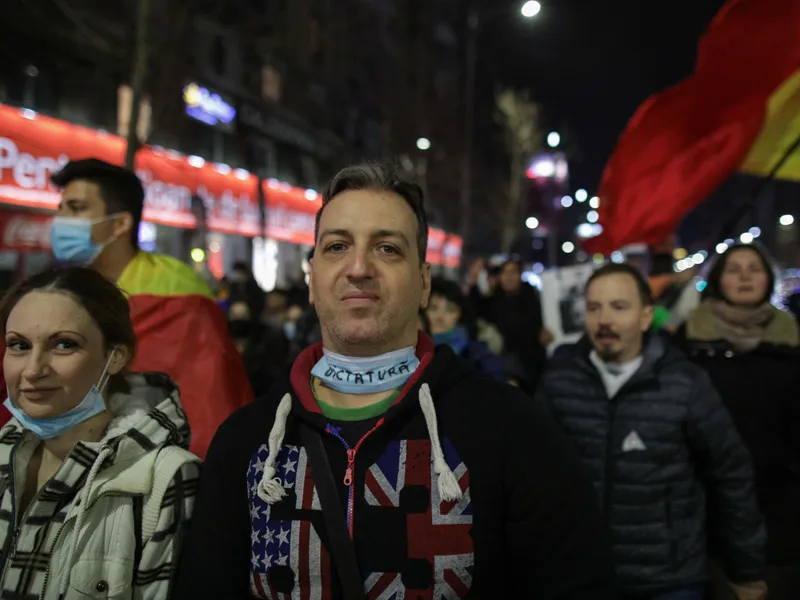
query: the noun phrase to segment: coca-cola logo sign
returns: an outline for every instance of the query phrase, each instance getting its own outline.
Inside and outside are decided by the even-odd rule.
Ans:
[[[2,250],[50,250],[50,240],[51,218],[47,217],[30,215],[14,215],[12,216],[0,216],[0,223],[3,223]]]

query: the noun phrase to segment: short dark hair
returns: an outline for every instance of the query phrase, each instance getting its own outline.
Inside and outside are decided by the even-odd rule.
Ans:
[[[590,285],[596,280],[607,276],[620,274],[629,276],[634,280],[641,300],[644,306],[650,306],[654,304],[651,288],[648,282],[640,271],[632,265],[625,263],[610,263],[601,267],[594,271],[587,281],[584,291],[588,291]]]
[[[61,171],[52,175],[51,179],[53,184],[61,188],[76,180],[86,180],[98,185],[102,197],[106,205],[106,210],[108,215],[120,212],[127,212],[132,216],[133,224],[130,234],[131,243],[134,247],[138,247],[138,232],[144,206],[145,193],[141,182],[133,171],[95,158],[70,161]]]
[[[461,313],[460,324],[464,326],[472,338],[477,337],[477,317],[470,302],[457,283],[440,277],[434,277],[431,283],[431,297],[438,296],[443,298],[457,305]]]
[[[754,244],[743,244],[739,243],[731,246],[722,254],[718,258],[711,269],[706,279],[707,284],[703,292],[703,298],[710,298],[727,301],[722,291],[720,283],[727,261],[733,253],[745,250],[753,251],[758,255],[768,276],[768,282],[766,296],[762,299],[761,304],[771,299],[776,283],[775,273],[772,267],[772,262],[765,249],[758,245]]]
[[[337,173],[326,186],[322,194],[322,206],[317,213],[315,225],[315,241],[319,236],[319,227],[323,211],[333,198],[342,193],[351,190],[364,190],[385,191],[393,193],[404,199],[412,210],[416,218],[418,230],[416,240],[418,252],[421,264],[426,261],[428,238],[428,222],[424,204],[424,194],[420,186],[404,177],[395,163],[386,161],[380,162],[371,161],[348,166]]]
[[[137,342],[131,318],[128,300],[115,283],[107,279],[95,270],[83,267],[49,270],[32,276],[14,285],[0,301],[0,321],[5,335],[9,315],[22,298],[35,291],[57,292],[67,295],[85,309],[101,331],[106,351],[110,352],[115,347],[123,346],[129,350],[132,358],[135,354]],[[111,378],[111,391],[117,391],[124,388],[121,378]]]

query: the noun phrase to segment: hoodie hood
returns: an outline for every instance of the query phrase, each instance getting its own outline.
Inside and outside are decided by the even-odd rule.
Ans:
[[[54,477],[57,487],[65,491],[64,502],[71,502],[70,515],[75,514],[75,525],[66,544],[70,548],[66,570],[70,571],[77,556],[77,543],[87,512],[95,499],[105,492],[146,495],[152,490],[155,462],[160,448],[172,444],[187,448],[189,444],[189,428],[186,416],[180,404],[178,388],[168,376],[157,373],[138,373],[125,375],[130,391],[111,395],[107,405],[114,416],[102,440],[95,442],[79,442],[72,448]],[[12,419],[0,432],[0,464],[10,464],[13,489],[20,490],[30,458],[41,442],[32,432],[25,430],[17,419]]]
[[[420,332],[415,353],[421,364],[406,383],[386,415],[386,421],[417,405],[419,389],[423,383],[428,385],[434,398],[442,394],[461,380],[474,373],[475,369],[467,361],[459,360],[456,354],[447,346],[436,347],[432,339],[425,332]],[[291,388],[280,390],[281,395],[291,392],[293,397],[292,413],[318,429],[323,430],[327,424],[327,420],[318,405],[311,389],[311,371],[314,366],[323,356],[322,343],[317,343],[304,351],[294,363],[290,376]]]
[[[131,373],[124,376],[129,392],[113,394],[108,401],[108,407],[114,416],[103,438],[97,442],[78,443],[96,452],[105,447],[114,449],[114,462],[121,460],[129,461],[156,448],[166,445],[176,445],[187,449],[190,441],[190,432],[187,418],[180,403],[180,395],[176,384],[166,375],[159,373]],[[24,445],[36,437],[24,428],[16,419],[11,419],[0,432],[0,439],[10,436],[22,436]]]
[[[468,363],[458,358],[448,346],[435,347],[430,337],[420,331],[416,352],[421,364],[403,387],[396,400],[383,417],[378,420],[375,429],[379,429],[399,415],[417,408],[422,412],[431,443],[433,469],[436,474],[440,497],[447,501],[457,501],[463,496],[457,479],[446,462],[439,435],[438,422],[434,399],[437,395],[441,395],[456,383],[475,371]],[[275,461],[284,439],[290,414],[295,416],[320,433],[327,428],[327,420],[316,402],[311,389],[311,370],[322,355],[322,344],[318,344],[304,351],[294,364],[290,377],[291,389],[284,393],[276,412],[273,426],[269,436],[269,452],[261,480],[258,485],[258,494],[267,504],[276,504],[287,494],[277,473]]]

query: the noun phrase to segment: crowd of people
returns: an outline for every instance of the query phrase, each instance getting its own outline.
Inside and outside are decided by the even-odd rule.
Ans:
[[[522,264],[511,259],[497,268],[478,260],[462,284],[432,276],[426,258],[428,224],[421,189],[381,162],[354,165],[338,173],[324,190],[307,287],[263,293],[246,264],[235,264],[218,299],[192,269],[174,259],[137,250],[135,234],[145,201],[140,182],[130,171],[93,160],[70,163],[54,178],[64,195],[53,229],[54,253],[65,265],[21,281],[0,301],[8,420],[0,431],[0,599],[134,598],[164,600],[275,598],[526,598],[545,600],[796,600],[800,597],[800,414],[792,397],[800,382],[800,333],[794,317],[769,303],[776,282],[768,254],[754,245],[731,246],[710,271],[702,301],[679,318],[660,318],[649,281],[635,265],[611,263],[594,271],[585,287],[585,336],[547,359],[553,335],[543,326],[538,292],[522,281]]]

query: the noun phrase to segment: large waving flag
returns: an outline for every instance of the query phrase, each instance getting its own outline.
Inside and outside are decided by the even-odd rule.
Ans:
[[[203,458],[218,427],[232,412],[252,400],[252,391],[241,359],[230,338],[224,316],[207,285],[187,264],[168,256],[139,252],[126,268],[118,282],[119,287],[128,295],[138,346],[135,362],[129,367],[133,371],[161,371],[172,377],[180,388],[182,403],[188,418],[192,434],[191,451]]]
[[[730,0],[717,15],[700,42],[696,69],[689,78],[645,101],[629,122],[605,168],[599,191],[601,200],[600,217],[603,234],[586,242],[588,250],[605,254],[630,243],[658,244],[673,232],[683,217],[737,170],[760,175],[768,175],[800,134],[800,2],[796,0]],[[800,155],[781,168],[777,176],[800,179]]]

